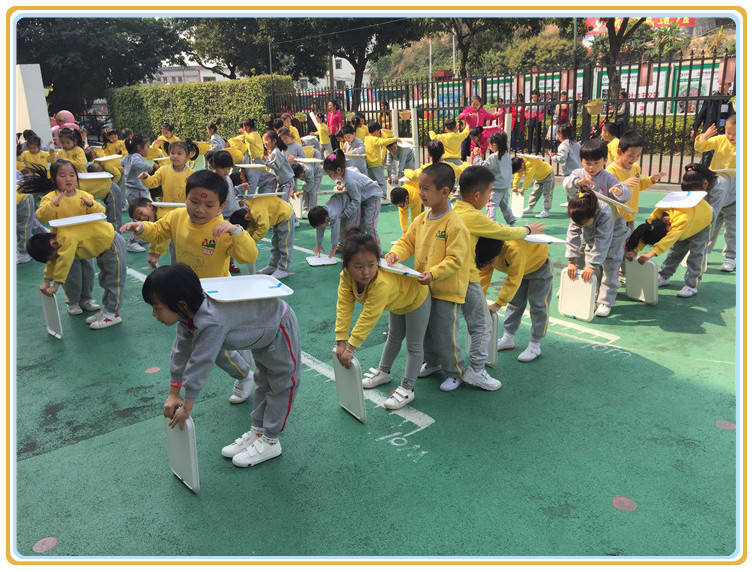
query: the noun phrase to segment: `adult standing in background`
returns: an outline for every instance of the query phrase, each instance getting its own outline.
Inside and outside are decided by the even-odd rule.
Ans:
[[[694,140],[699,133],[704,133],[712,125],[716,125],[719,134],[723,134],[726,121],[733,111],[730,102],[731,95],[729,93],[732,83],[724,80],[719,80],[719,91],[715,91],[711,94],[710,99],[706,99],[702,104],[699,109],[694,120],[691,135]],[[709,168],[713,155],[713,151],[709,151],[702,154],[700,163]]]
[[[510,140],[510,147],[512,151],[523,152],[524,148],[525,118],[524,94],[517,92],[514,103],[509,110],[512,115],[511,137]]]
[[[618,137],[620,137],[627,131],[630,115],[629,103],[627,99],[627,90],[621,89],[618,95],[620,101],[617,103],[614,117],[614,121],[618,128]]]
[[[381,125],[381,129],[393,130],[391,113],[388,102],[385,100],[380,101],[380,109],[377,120]],[[393,134],[398,136],[398,130]]]
[[[462,119],[470,130],[476,127],[483,127],[486,121],[493,121],[497,117],[486,110],[482,106],[482,98],[478,95],[474,95],[470,105],[458,116],[457,121]],[[469,136],[461,143],[461,158],[463,162],[470,155],[471,140]]]
[[[528,152],[536,154],[540,154],[541,150],[542,128],[542,124],[545,114],[545,106],[539,103],[540,91],[536,89],[531,92],[531,103],[534,104],[525,109],[525,117],[527,121],[528,135]]]
[[[333,100],[328,100],[327,107],[327,123],[330,135],[332,149],[334,151],[340,148],[338,141],[334,135],[342,128],[343,122],[343,118],[340,110],[340,106]]]

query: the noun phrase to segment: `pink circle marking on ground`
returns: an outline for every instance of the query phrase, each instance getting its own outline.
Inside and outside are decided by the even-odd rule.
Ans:
[[[160,368],[158,367],[151,367],[147,369],[146,368],[145,373],[150,374],[156,373],[160,371]]]
[[[735,424],[725,420],[718,420],[714,423],[718,428],[726,430],[732,430],[736,429],[736,425]]]
[[[141,267],[141,269],[147,269],[151,268],[148,266],[146,267]]]
[[[32,550],[37,553],[43,553],[48,551],[54,548],[58,544],[58,539],[54,537],[45,537],[34,544]]]
[[[636,510],[637,506],[636,502],[628,498],[620,496],[618,496],[613,499],[612,503],[615,508],[621,511],[631,512]]]

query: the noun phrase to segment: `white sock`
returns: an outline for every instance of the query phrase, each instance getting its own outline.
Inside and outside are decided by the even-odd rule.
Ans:
[[[503,332],[505,333],[501,339],[501,343],[509,345],[514,343],[514,335],[507,332]]]
[[[536,342],[531,340],[528,345],[527,349],[531,350],[535,352],[540,352],[540,341]]]

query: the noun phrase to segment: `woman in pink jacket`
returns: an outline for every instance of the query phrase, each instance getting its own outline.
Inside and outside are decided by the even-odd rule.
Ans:
[[[340,106],[333,100],[329,100],[327,104],[327,124],[331,140],[331,146],[334,151],[340,148],[338,141],[334,135],[342,128],[343,122],[343,118],[340,110]]]
[[[472,97],[471,105],[468,107],[459,115],[458,120],[463,120],[470,129],[477,127],[482,127],[486,121],[495,121],[496,116],[485,110],[482,106],[482,100],[478,94]],[[470,153],[471,140],[468,136],[462,143],[461,150],[461,158],[463,162]]]

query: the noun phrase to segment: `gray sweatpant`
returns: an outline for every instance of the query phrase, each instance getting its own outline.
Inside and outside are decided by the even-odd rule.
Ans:
[[[474,371],[479,371],[484,368],[487,357],[487,347],[490,334],[490,325],[491,319],[485,295],[479,282],[469,282],[464,305],[462,309],[467,329],[471,340],[470,347],[468,348],[470,365]]]
[[[462,304],[432,298],[430,317],[424,341],[424,360],[431,368],[440,365],[448,377],[461,378],[464,370],[464,363],[459,336],[459,320],[462,309]]]
[[[553,196],[554,181],[555,181],[552,171],[549,176],[542,180],[535,180],[534,183],[533,189],[530,194],[528,205],[529,209],[533,209],[542,194],[543,197],[543,206],[544,210],[550,210],[552,202]]]
[[[708,253],[712,252],[720,232],[721,227],[725,225],[725,246],[722,253],[725,259],[736,260],[736,202],[722,208],[714,223],[711,234],[711,239],[707,251]]]
[[[608,253],[602,265],[598,265],[594,274],[596,278],[598,290],[597,301],[600,304],[604,304],[610,307],[614,306],[619,285],[618,273],[624,256],[627,233],[626,232],[613,236],[611,241]]]
[[[122,236],[116,232],[111,247],[96,258],[97,264],[100,271],[98,281],[104,292],[102,302],[102,306],[107,312],[116,313],[121,306],[123,299],[123,292],[127,275],[126,252],[126,243]]]
[[[432,300],[429,292],[423,304],[413,311],[406,314],[389,313],[389,325],[388,336],[382,354],[379,366],[379,370],[389,373],[394,362],[400,350],[402,341],[406,338],[407,357],[403,385],[409,389],[413,389],[418,374],[423,362],[423,345],[432,306]]]
[[[493,189],[486,207],[486,215],[492,220],[496,221],[497,210],[499,207],[502,212],[505,220],[507,224],[511,225],[515,224],[516,219],[508,204],[508,198],[510,193],[510,189],[499,190]]]
[[[380,198],[376,196],[371,198],[363,200],[360,207],[360,217],[359,224],[365,232],[372,235],[379,246],[380,242],[377,230],[378,220],[380,212]]]
[[[35,204],[33,195],[28,195],[21,203],[17,204],[16,219],[17,253],[26,253],[26,242],[31,238],[35,219]]]
[[[531,341],[538,343],[545,336],[548,323],[548,315],[552,292],[553,271],[550,256],[540,267],[529,274],[524,275],[519,288],[507,306],[503,321],[503,328],[506,333],[513,336],[518,329],[527,303],[530,307],[531,333]]]
[[[74,259],[63,287],[67,297],[67,304],[74,305],[84,301],[92,299],[92,295],[94,283],[94,263],[92,259],[82,259],[74,258]]]
[[[284,428],[299,387],[301,355],[298,320],[292,309],[286,306],[277,335],[270,344],[263,348],[251,348],[255,367],[254,376],[253,409],[251,416],[253,427],[263,429],[265,438],[276,439]],[[251,365],[244,356],[246,351],[222,351],[216,360],[216,364],[236,379],[242,379],[250,372]]]
[[[281,222],[273,227],[271,254],[268,265],[277,269],[287,271],[292,257],[295,229],[296,216],[292,213],[291,217],[286,221]]]
[[[666,278],[670,278],[674,273],[681,262],[688,253],[687,262],[687,269],[685,275],[685,285],[696,289],[704,271],[703,263],[707,246],[710,240],[711,226],[709,225],[691,237],[674,243],[669,250],[659,272],[659,276]]]
[[[382,191],[382,197],[387,199],[387,184],[386,180],[384,167],[381,165],[373,167],[367,167],[367,173],[368,177],[376,182]]]
[[[116,234],[122,225],[122,216],[124,200],[124,196],[122,191],[119,186],[111,182],[111,186],[103,201],[105,205],[105,212],[107,221],[113,224]]]
[[[317,206],[317,192],[319,191],[322,179],[322,175],[315,177],[313,184],[305,183],[302,187],[303,208],[310,210]]]

